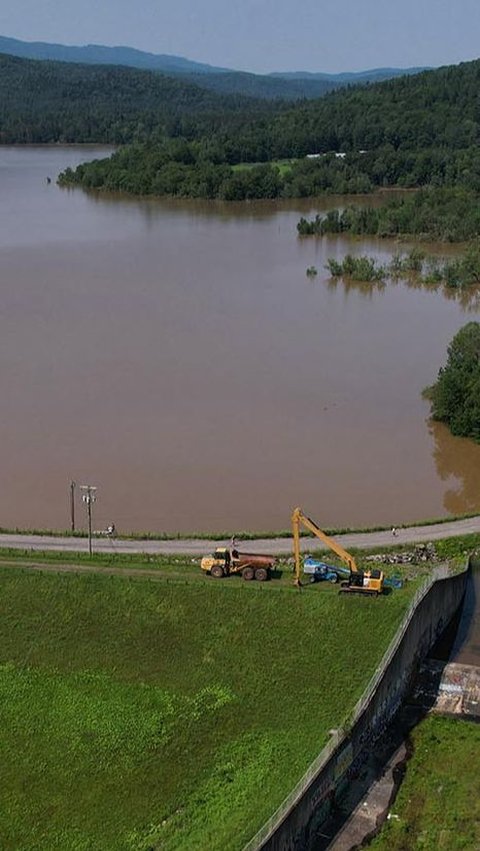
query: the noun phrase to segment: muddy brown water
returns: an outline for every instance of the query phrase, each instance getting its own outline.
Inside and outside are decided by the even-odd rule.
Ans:
[[[1,317],[0,526],[67,528],[70,479],[99,486],[93,522],[98,529],[113,521],[119,530],[258,530],[287,528],[291,509],[298,503],[324,527],[397,523],[480,509],[480,446],[450,436],[445,428],[428,423],[428,407],[419,394],[434,379],[454,332],[479,313],[478,306],[400,283],[377,288],[331,284],[324,268],[327,256],[341,257],[347,250],[387,257],[395,246],[375,240],[297,239],[295,228],[299,215],[338,205],[339,201],[229,204],[90,196],[79,190],[60,190],[54,182],[59,170],[104,152],[60,146],[52,148],[0,148],[0,201]],[[320,273],[309,280],[304,271],[314,264]],[[84,524],[83,507],[77,502],[77,521]]]

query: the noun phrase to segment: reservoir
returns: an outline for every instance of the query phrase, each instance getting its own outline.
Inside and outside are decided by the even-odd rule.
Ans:
[[[400,282],[380,287],[332,283],[324,267],[328,257],[340,258],[348,251],[387,259],[398,247],[383,240],[298,239],[297,219],[346,202],[332,197],[313,201],[223,203],[101,196],[57,188],[56,177],[62,169],[104,154],[99,148],[59,147],[0,148],[0,391],[0,527],[68,529],[70,481],[98,486],[94,528],[114,522],[119,532],[146,530],[167,532],[287,529],[292,508],[298,504],[324,528],[393,524],[480,510],[480,445],[450,435],[445,427],[428,422],[429,406],[420,396],[445,361],[448,343],[463,324],[480,316],[479,302]],[[86,524],[77,489],[77,526]],[[319,272],[313,279],[305,275],[312,264]]]

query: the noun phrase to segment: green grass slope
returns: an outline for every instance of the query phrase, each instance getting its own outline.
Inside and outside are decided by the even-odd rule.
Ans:
[[[373,672],[408,606],[411,587],[380,600],[341,598],[333,587],[311,586],[303,590],[230,581],[147,580],[91,575],[32,573],[4,568],[0,570],[0,827],[2,850],[43,851],[133,851],[151,849],[239,849],[286,796],[328,738],[328,730],[344,722]]]
[[[429,851],[463,849],[470,851],[480,848],[480,778],[478,770],[478,754],[480,747],[480,726],[460,720],[431,716],[422,722],[411,734],[414,752],[407,766],[406,774],[396,800],[390,808],[394,816],[387,822],[379,835],[368,847],[373,851]]]

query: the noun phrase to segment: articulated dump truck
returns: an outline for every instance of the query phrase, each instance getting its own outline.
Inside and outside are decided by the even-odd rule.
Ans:
[[[241,553],[236,549],[231,549],[227,547],[216,548],[212,556],[202,557],[201,568],[205,573],[217,578],[221,578],[233,574],[239,574],[247,581],[255,579],[259,581],[265,581],[271,579],[271,573],[275,565],[275,556],[249,553]]]

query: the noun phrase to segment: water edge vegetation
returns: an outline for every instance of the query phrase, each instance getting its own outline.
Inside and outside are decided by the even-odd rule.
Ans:
[[[432,418],[445,423],[453,434],[471,438],[480,443],[480,322],[470,322],[460,329],[453,339],[448,348],[446,365],[440,368],[436,382],[424,390],[424,396],[430,401]]]
[[[360,282],[382,282],[388,279],[401,279],[412,280],[425,285],[443,285],[452,290],[467,288],[480,285],[480,243],[475,243],[468,247],[464,254],[450,259],[442,259],[427,255],[417,247],[405,254],[396,254],[389,263],[379,263],[375,257],[346,255],[340,260],[329,258],[326,267],[333,278],[344,278]]]

